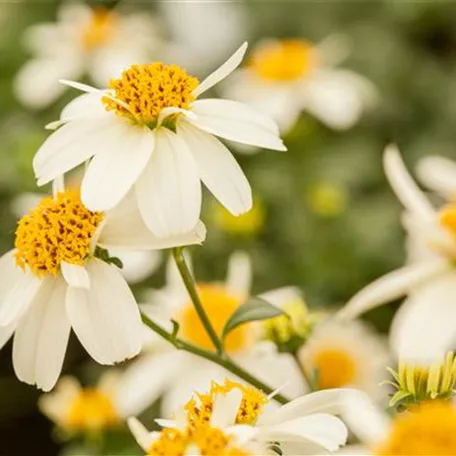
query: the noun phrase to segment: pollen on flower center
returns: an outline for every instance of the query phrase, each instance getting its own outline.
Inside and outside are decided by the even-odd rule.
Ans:
[[[171,429],[164,429],[146,453],[150,456],[181,456],[188,454],[199,454],[202,456],[249,456],[246,452],[237,448],[233,445],[232,438],[224,433],[221,429],[215,428],[208,426],[187,428],[185,430]],[[187,451],[192,449],[191,453]]]
[[[452,456],[456,454],[456,411],[453,405],[448,402],[437,402],[425,403],[414,408],[409,412],[398,415],[394,422],[388,438],[385,442],[375,449],[374,453],[379,456],[387,455],[406,456],[414,455],[419,456]]]
[[[82,42],[85,49],[89,51],[94,49],[104,44],[110,40],[115,32],[118,20],[117,15],[108,9],[102,6],[98,6],[92,10],[92,14],[88,23],[84,28],[82,34]]]
[[[17,265],[23,269],[28,266],[35,275],[42,277],[47,274],[55,275],[59,272],[61,263],[66,262],[71,264],[82,265],[91,251],[91,242],[97,228],[103,219],[104,214],[90,211],[82,204],[79,190],[68,190],[58,193],[56,197],[45,197],[36,208],[18,222],[15,241]]]
[[[199,296],[203,306],[217,334],[221,335],[223,329],[229,318],[242,302],[242,297],[234,296],[221,286],[217,285],[206,284],[198,287]],[[190,301],[180,312],[176,317],[177,321],[180,323],[180,330],[183,338],[204,349],[213,350],[214,347],[201,322],[192,303]],[[248,324],[236,328],[230,333],[225,340],[225,347],[228,353],[237,352],[247,347],[251,339],[248,334],[252,327]]]
[[[110,99],[104,97],[103,102],[108,111],[113,111],[123,116],[131,117],[144,124],[153,124],[164,107],[171,107],[189,109],[190,105],[195,99],[193,92],[199,84],[198,79],[187,74],[185,70],[176,65],[167,65],[159,62],[148,64],[134,65],[123,72],[120,79],[112,79],[109,84],[109,88],[116,99],[128,105],[129,109]]]
[[[305,366],[307,370],[316,369],[319,389],[325,389],[336,388],[346,386],[354,383],[356,379],[357,371],[356,363],[352,356],[342,349],[336,348],[327,348],[316,351],[313,355],[308,366]]]
[[[253,54],[250,61],[250,68],[262,79],[274,81],[292,81],[301,77],[316,67],[318,63],[318,57],[315,48],[311,43],[301,40],[294,40],[290,39],[279,42],[274,42],[265,44],[257,49]]]
[[[210,392],[206,394],[201,393],[197,393],[196,397],[191,399],[185,406],[187,413],[187,419],[191,426],[199,426],[207,424],[210,422],[214,401],[217,395],[225,395],[235,389],[239,389],[242,393],[242,400],[236,418],[236,424],[243,425],[254,425],[257,421],[262,412],[264,407],[269,401],[268,397],[258,389],[228,380],[222,385],[212,381]]]
[[[81,391],[70,406],[66,421],[67,427],[73,431],[83,431],[98,430],[117,425],[120,421],[114,405],[111,399],[101,391],[94,388],[89,388]]]

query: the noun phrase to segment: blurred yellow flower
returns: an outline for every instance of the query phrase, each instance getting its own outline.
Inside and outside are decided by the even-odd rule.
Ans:
[[[306,193],[305,196],[306,201],[311,210],[318,215],[324,217],[336,217],[342,214],[347,209],[348,203],[348,194],[346,189],[342,186],[330,181],[320,181],[312,186]]]

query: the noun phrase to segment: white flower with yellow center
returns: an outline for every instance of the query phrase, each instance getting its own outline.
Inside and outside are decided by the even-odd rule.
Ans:
[[[283,132],[290,130],[295,124],[301,112],[306,111],[313,115],[329,127],[338,130],[348,129],[356,123],[366,108],[372,105],[376,99],[376,91],[371,82],[352,71],[332,68],[333,62],[342,60],[347,52],[346,38],[333,36],[319,45],[315,45],[302,39],[269,40],[259,43],[252,53],[246,67],[235,74],[230,84],[226,83],[226,93],[231,98],[245,102],[268,114],[276,120]]]
[[[297,354],[309,378],[315,378],[315,388],[320,389],[351,387],[365,391],[375,399],[379,399],[385,396],[385,391],[380,388],[380,383],[385,377],[385,367],[388,363],[388,353],[383,340],[371,328],[359,321],[354,321],[341,323],[334,319],[330,319],[317,326],[311,336]]]
[[[111,80],[108,90],[98,90],[75,83],[69,84],[89,92],[77,98],[65,108],[58,123],[63,124],[38,150],[33,163],[38,185],[44,185],[56,176],[90,159],[81,187],[82,202],[92,211],[108,210],[117,205],[133,186],[144,222],[154,234],[160,237],[185,233],[193,229],[198,221],[201,208],[201,181],[231,213],[238,215],[250,210],[252,203],[250,184],[230,151],[214,135],[243,143],[285,151],[275,123],[264,115],[241,103],[228,100],[209,99],[197,100],[199,96],[231,73],[241,61],[247,47],[244,43],[232,57],[201,83],[178,66],[155,63],[132,66],[123,72],[121,78]]]
[[[428,362],[443,355],[451,348],[456,338],[456,273],[454,266],[456,255],[456,206],[451,204],[437,211],[415,183],[407,171],[398,151],[393,145],[386,149],[384,159],[386,174],[399,199],[405,208],[404,225],[413,244],[421,249],[420,255],[414,255],[413,261],[408,265],[390,273],[373,282],[355,295],[340,312],[339,316],[344,319],[355,318],[362,313],[407,294],[408,298],[396,315],[391,332],[391,345],[399,355],[409,361]]]
[[[303,396],[273,411],[268,411],[263,408],[271,399],[255,388],[228,381],[223,384],[214,383],[207,394],[197,393],[186,405],[183,412],[178,412],[176,420],[155,420],[166,429],[160,433],[148,433],[136,419],[129,419],[130,428],[148,455],[156,455],[165,453],[169,455],[186,454],[200,454],[209,456],[217,453],[211,453],[199,446],[200,452],[177,452],[175,447],[164,447],[162,438],[169,434],[179,436],[178,442],[184,436],[191,436],[205,430],[218,429],[219,433],[238,445],[243,442],[246,446],[239,448],[245,451],[232,452],[228,451],[220,454],[270,454],[274,447],[280,449],[280,454],[289,455],[325,454],[337,450],[347,439],[347,429],[341,420],[333,415],[344,412],[346,403],[356,391],[347,389],[343,390],[322,391]],[[262,453],[251,453],[254,448],[261,449]]]
[[[229,373],[217,365],[188,353],[175,350],[168,343],[156,338],[151,338],[149,330],[146,338],[144,354],[128,368],[122,381],[122,391],[125,408],[131,407],[135,411],[146,408],[163,394],[162,406],[164,415],[169,416],[184,403],[194,390],[207,390],[212,380],[222,381]],[[232,331],[225,340],[226,351],[235,361],[273,388],[287,384],[283,392],[292,396],[296,396],[304,392],[304,385],[298,368],[288,354],[278,354],[273,344],[262,339],[263,332],[261,322],[245,324]],[[151,293],[147,301],[151,303],[142,306],[143,311],[163,327],[172,330],[171,319],[179,323],[179,337],[201,348],[213,351],[214,347],[203,327],[174,264],[169,264],[167,285],[164,289]],[[220,336],[225,325],[231,315],[249,296],[251,271],[248,258],[244,254],[236,253],[230,259],[226,283],[202,283],[197,286],[202,304],[216,332]]]
[[[2,280],[0,287],[0,337],[5,343],[15,331],[13,347],[13,362],[15,371],[20,380],[48,391],[54,386],[60,374],[71,327],[90,355],[100,364],[113,364],[132,357],[139,353],[142,342],[140,313],[134,297],[109,251],[111,247],[119,249],[159,249],[202,242],[205,235],[204,225],[199,224],[195,231],[183,236],[164,239],[155,238],[143,223],[133,199],[129,198],[114,210],[105,213],[89,211],[81,202],[79,190],[62,188],[55,191],[55,195],[44,198],[37,207],[19,221],[16,233],[15,248],[0,257],[0,273]]]
[[[118,258],[122,264],[121,272],[129,284],[133,284],[138,283],[144,280],[154,273],[160,266],[162,259],[162,252],[158,250],[142,250],[111,248],[109,252],[112,257]],[[45,195],[37,193],[23,193],[13,198],[11,205],[11,209],[14,215],[19,218],[25,215],[37,206],[38,206]],[[69,180],[71,186],[72,180]]]
[[[144,13],[124,13],[120,8],[111,10],[101,5],[93,8],[81,3],[65,1],[57,12],[57,22],[34,25],[25,32],[25,45],[34,56],[19,72],[15,81],[15,90],[18,97],[25,105],[36,108],[42,108],[56,100],[64,91],[65,87],[55,83],[60,79],[78,79],[87,73],[96,84],[106,85],[111,77],[119,75],[121,71],[134,62],[150,60],[152,53],[156,53],[160,43],[158,26],[154,18]]]
[[[346,424],[362,442],[363,446],[355,449],[347,447],[341,454],[353,455],[357,454],[377,456],[416,456],[445,455],[450,456],[456,454],[456,406],[450,401],[430,401],[411,407],[409,411],[398,414],[392,418],[369,402],[367,398],[353,395],[349,400],[343,417]]]
[[[58,428],[70,435],[80,433],[97,433],[120,426],[126,417],[117,403],[118,385],[119,376],[118,372],[108,371],[101,376],[97,386],[82,387],[75,377],[64,377],[60,379],[54,391],[40,397],[38,405],[42,413],[46,415]]]

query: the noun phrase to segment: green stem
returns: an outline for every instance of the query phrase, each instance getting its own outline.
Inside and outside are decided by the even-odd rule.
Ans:
[[[182,350],[208,360],[224,368],[252,385],[266,394],[271,394],[274,390],[252,375],[227,357],[222,358],[216,353],[202,349],[194,345],[173,336],[173,334],[167,331],[150,319],[144,314],[142,314],[142,321],[151,329],[174,346],[177,350]],[[281,404],[285,404],[291,401],[281,394],[274,395],[274,399]]]
[[[183,254],[183,250],[181,247],[173,248],[173,256],[183,281],[192,301],[196,311],[206,331],[219,355],[224,355],[224,348],[222,343],[212,325],[204,309],[195,286],[195,282],[187,265]]]

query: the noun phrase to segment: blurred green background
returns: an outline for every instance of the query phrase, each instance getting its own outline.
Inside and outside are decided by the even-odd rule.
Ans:
[[[220,279],[224,275],[229,254],[238,249],[246,250],[252,257],[254,268],[254,293],[293,283],[303,289],[309,306],[338,306],[368,282],[403,263],[405,252],[399,217],[400,206],[387,184],[380,161],[384,146],[392,140],[399,145],[408,165],[413,166],[418,158],[427,154],[455,155],[456,121],[456,2],[358,1],[328,1],[316,2],[276,0],[235,3],[246,10],[247,22],[245,37],[252,44],[264,37],[301,37],[317,42],[335,32],[347,35],[353,41],[353,51],[343,66],[355,70],[373,81],[380,93],[379,105],[347,132],[334,132],[304,113],[297,126],[285,137],[288,153],[264,151],[256,155],[236,155],[251,183],[258,201],[262,201],[264,218],[255,231],[227,232],[217,221],[212,198],[207,197],[204,218],[209,234],[203,248],[193,249],[196,274],[205,280]],[[75,94],[69,93],[52,107],[41,111],[29,111],[15,101],[11,82],[18,70],[29,57],[21,44],[21,35],[28,26],[39,22],[55,20],[58,1],[2,2],[0,6],[0,247],[1,254],[12,247],[16,220],[9,204],[18,193],[36,191],[31,162],[37,148],[48,135],[42,126],[58,117],[59,110]],[[60,450],[52,438],[51,425],[36,409],[37,391],[17,381],[11,369],[11,342],[0,354],[0,455],[10,456],[32,454],[53,456]],[[72,340],[63,371],[77,375],[85,371],[87,357],[76,341]],[[390,306],[369,315],[379,328],[386,330],[394,309]],[[125,1],[132,10],[156,11],[156,3]],[[151,280],[136,289],[149,285],[160,286],[163,282],[163,267]]]

